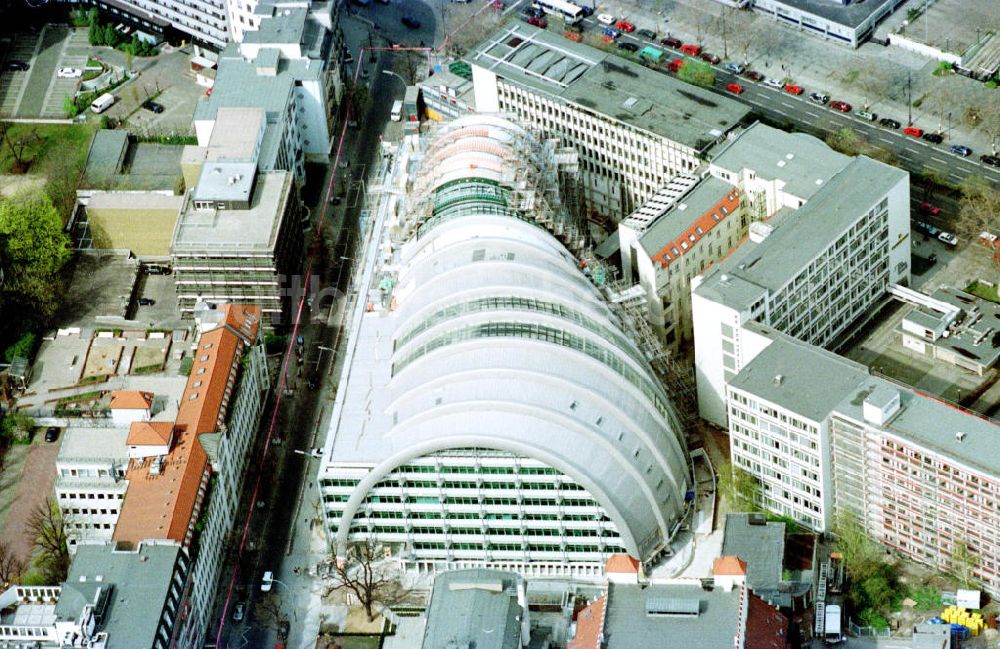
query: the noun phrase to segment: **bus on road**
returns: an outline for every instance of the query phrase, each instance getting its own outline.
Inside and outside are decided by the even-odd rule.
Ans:
[[[533,6],[542,8],[548,13],[552,13],[561,16],[566,24],[577,24],[584,18],[584,10],[580,7],[564,0],[533,0]]]

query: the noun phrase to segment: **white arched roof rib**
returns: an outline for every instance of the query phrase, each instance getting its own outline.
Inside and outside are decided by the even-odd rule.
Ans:
[[[498,171],[481,167],[476,169],[462,168],[460,167],[452,169],[446,173],[443,172],[439,175],[433,178],[433,186],[429,185],[421,189],[422,195],[431,194],[439,187],[444,184],[454,180],[458,180],[472,176],[483,178],[500,183],[505,177],[502,171]]]
[[[580,374],[572,376],[552,376],[544,368],[479,367],[465,366],[449,374],[428,377],[411,374],[394,378],[394,385],[398,390],[395,398],[386,406],[387,412],[405,413],[435,408],[439,395],[446,403],[466,402],[487,391],[505,395],[523,395],[529,389],[533,398],[550,406],[557,401],[563,409],[575,398],[585,404],[578,419],[598,413],[605,419],[597,428],[589,427],[594,436],[617,441],[617,433],[622,432],[629,434],[627,451],[632,451],[632,439],[641,440],[646,452],[652,456],[661,471],[650,475],[650,481],[655,484],[655,479],[664,474],[669,482],[663,486],[677,494],[687,487],[677,479],[686,474],[683,449],[674,430],[672,435],[650,434],[650,430],[662,430],[664,420],[635,389],[630,393],[614,392],[583,382]],[[600,377],[605,385],[618,378],[608,368],[591,364],[592,378]],[[455,367],[449,360],[437,364]],[[504,388],[493,390],[491,384],[500,384]],[[484,384],[490,389],[482,390]]]
[[[422,383],[437,375],[446,375],[463,367],[467,370],[471,359],[485,367],[494,365],[486,361],[488,350],[507,349],[511,353],[504,357],[504,368],[515,369],[506,363],[516,360],[525,369],[532,368],[536,362],[541,363],[535,370],[554,372],[565,366],[585,368],[594,377],[604,374],[604,380],[592,388],[597,392],[614,389],[623,397],[629,396],[636,401],[635,408],[646,408],[650,416],[649,425],[659,425],[664,433],[660,440],[669,445],[669,451],[683,458],[685,450],[679,431],[673,429],[672,422],[652,404],[641,387],[633,384],[611,367],[581,351],[539,339],[492,336],[461,340],[430,350],[403,367],[396,367],[397,363],[419,348],[414,344],[406,345],[406,349],[397,349],[393,356],[394,369],[391,384],[394,395],[399,395],[407,378],[412,390],[421,390]],[[635,359],[622,351],[616,357],[634,367]],[[578,382],[579,376],[575,378],[571,375],[562,379],[569,384]],[[538,349],[537,354],[516,354],[526,349]],[[668,412],[671,407],[670,401],[662,401]],[[586,337],[596,345],[596,338],[591,334]],[[639,374],[648,386],[650,377]],[[455,329],[446,329],[438,334],[444,335]],[[556,358],[565,359],[565,363],[559,364]],[[652,440],[647,434],[643,434],[643,439]],[[604,348],[607,352],[610,345],[604,344]],[[569,331],[581,337],[579,332]]]
[[[475,176],[481,168],[501,174],[509,170],[509,165],[503,158],[480,152],[463,152],[458,153],[439,163],[434,173],[437,178],[460,169],[465,171],[467,176]],[[435,189],[441,185],[436,182],[431,184]]]
[[[503,159],[512,158],[514,154],[509,144],[503,143],[491,138],[481,137],[460,139],[436,150],[433,155],[424,160],[424,164],[433,165],[439,164],[441,160],[453,155],[471,150],[490,154]]]

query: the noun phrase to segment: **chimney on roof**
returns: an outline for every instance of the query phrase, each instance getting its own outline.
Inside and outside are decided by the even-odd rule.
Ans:
[[[967,437],[967,433],[962,431],[960,431],[955,434],[956,441],[960,443],[964,441]]]
[[[773,381],[774,385],[782,385],[784,378],[785,377],[781,374],[776,374],[773,379]]]

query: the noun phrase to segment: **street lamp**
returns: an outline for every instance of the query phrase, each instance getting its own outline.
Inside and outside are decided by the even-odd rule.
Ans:
[[[395,72],[390,70],[383,69],[381,72],[386,75],[394,76],[402,82],[404,86],[404,91],[409,85],[402,76]]]

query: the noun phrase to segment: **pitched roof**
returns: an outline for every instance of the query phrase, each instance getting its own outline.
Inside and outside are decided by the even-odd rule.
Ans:
[[[577,613],[575,635],[567,644],[567,649],[600,649],[605,617],[607,597],[603,594]]]
[[[173,434],[174,423],[167,421],[159,421],[151,422],[139,421],[131,424],[126,442],[127,446],[150,446],[169,445]]]
[[[724,556],[714,559],[712,573],[716,576],[745,576],[747,573],[747,563],[736,556]]]
[[[750,592],[745,634],[745,646],[757,649],[784,649],[787,645],[789,620],[776,609],[759,597]]]
[[[617,553],[610,556],[606,562],[605,573],[614,573],[637,574],[639,571],[639,564],[638,560],[626,554]]]
[[[131,391],[120,390],[112,392],[110,409],[148,409],[152,407],[154,397],[153,393],[142,391]]]
[[[225,324],[203,334],[199,340],[188,382],[183,394],[174,426],[175,444],[157,471],[150,471],[157,463],[157,458],[132,460],[126,474],[129,484],[113,537],[115,541],[125,541],[135,544],[146,539],[169,539],[185,544],[189,543],[192,524],[198,513],[204,493],[203,487],[211,473],[207,455],[198,438],[199,433],[215,433],[225,420],[229,397],[227,390],[233,386],[245,340],[255,340],[261,315],[260,307],[241,305],[223,305]]]

